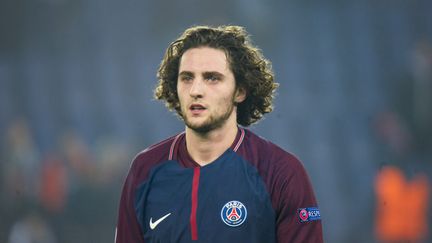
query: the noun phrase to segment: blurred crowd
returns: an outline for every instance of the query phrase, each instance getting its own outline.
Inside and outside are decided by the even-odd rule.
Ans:
[[[411,242],[415,243],[428,242],[431,238],[432,209],[431,205],[432,183],[432,94],[432,43],[426,40],[420,40],[413,49],[411,61],[411,73],[405,78],[396,82],[392,88],[392,108],[377,114],[373,125],[377,139],[382,146],[381,154],[384,160],[376,176],[375,185],[375,231],[376,239],[380,242]]]
[[[125,145],[106,138],[99,141],[91,147],[76,133],[69,131],[60,137],[58,143],[58,148],[54,151],[42,154],[35,144],[31,127],[24,118],[19,118],[11,123],[2,142],[1,156],[0,195],[1,206],[0,235],[0,241],[5,242],[7,236],[10,243],[63,242],[94,242],[103,239],[109,240],[113,238],[119,192],[133,152]],[[99,238],[92,241],[92,235],[97,235]]]

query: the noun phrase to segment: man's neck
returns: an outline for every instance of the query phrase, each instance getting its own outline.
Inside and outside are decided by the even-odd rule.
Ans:
[[[238,129],[237,124],[228,126],[228,123],[227,125],[204,134],[198,133],[190,128],[186,127],[186,144],[189,155],[201,166],[207,165],[215,160],[220,156],[231,146],[235,139],[237,134]]]

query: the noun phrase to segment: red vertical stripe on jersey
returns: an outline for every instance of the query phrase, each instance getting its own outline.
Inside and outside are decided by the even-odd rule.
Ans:
[[[198,240],[198,236],[197,227],[196,217],[198,202],[198,189],[200,174],[200,167],[196,167],[195,166],[194,171],[192,186],[192,197],[191,195],[192,201],[192,205],[190,218],[191,232],[192,240]]]

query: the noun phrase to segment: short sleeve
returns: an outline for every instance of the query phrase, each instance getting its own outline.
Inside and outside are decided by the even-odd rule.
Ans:
[[[290,158],[291,162],[278,171],[276,175],[279,178],[277,183],[279,188],[275,191],[277,200],[276,207],[277,218],[276,219],[277,234],[278,242],[283,243],[287,242],[294,243],[319,243],[323,242],[321,217],[310,180],[301,162],[294,158]]]
[[[128,174],[122,190],[120,201],[117,226],[116,231],[116,236],[115,243],[144,243],[144,241],[141,229],[137,219],[134,205],[135,197],[136,186],[135,181],[134,170],[133,165]]]

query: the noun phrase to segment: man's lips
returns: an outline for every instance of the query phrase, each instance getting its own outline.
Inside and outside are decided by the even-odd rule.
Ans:
[[[207,109],[202,105],[198,104],[193,104],[188,108],[193,111],[196,110],[203,110]]]
[[[192,114],[195,115],[199,115],[206,110],[206,107],[200,104],[192,104],[189,108]]]

